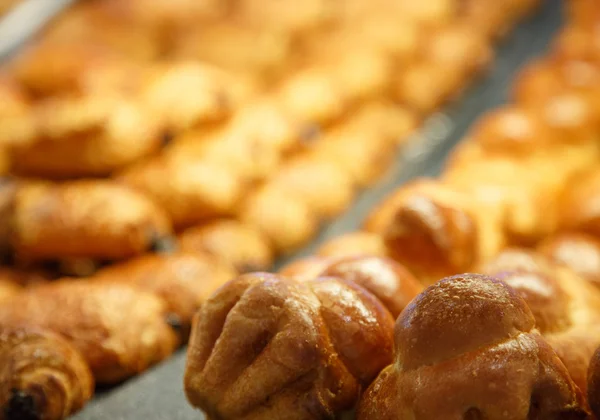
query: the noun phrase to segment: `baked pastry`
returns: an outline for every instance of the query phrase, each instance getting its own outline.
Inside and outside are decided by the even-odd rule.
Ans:
[[[598,205],[600,186],[600,170],[593,169],[573,179],[569,187],[565,191],[561,198],[560,215],[560,228],[563,230],[583,232],[596,236],[600,236],[600,213],[598,213]]]
[[[582,395],[563,364],[549,345],[535,329],[535,320],[525,301],[513,290],[501,281],[483,275],[465,274],[443,279],[422,292],[402,313],[396,322],[395,337],[395,362],[383,370],[362,396],[357,414],[358,420],[412,418],[421,420],[434,419],[543,419],[558,418],[583,419],[587,416]]]
[[[362,387],[367,386],[383,366],[391,361],[393,320],[385,308],[369,293],[355,284],[332,278],[323,278],[303,283],[270,274],[256,273],[239,277],[218,290],[203,306],[195,319],[191,336],[184,383],[187,397],[191,404],[205,411],[210,418],[233,419],[265,419],[270,418],[311,419],[328,419],[353,406]]]
[[[497,277],[514,289],[526,302],[530,308],[536,321],[536,327],[553,348],[568,370],[573,381],[585,394],[587,383],[587,371],[589,362],[594,351],[600,344],[600,292],[589,283],[569,270],[553,262],[548,258],[529,250],[511,249],[502,252],[483,267],[483,272]]]
[[[570,233],[569,232],[556,234],[545,239],[537,246],[537,250],[541,253],[549,257],[556,262],[561,264],[567,267],[596,286],[600,288],[600,240],[594,236],[583,233]]]
[[[278,274],[287,278],[292,278],[299,281],[306,281],[315,279],[330,265],[340,258],[330,257],[314,256],[314,255],[291,261],[279,269]]]
[[[597,349],[594,353],[590,362],[588,373],[588,388],[587,394],[588,402],[593,414],[598,418],[600,415],[600,350]]]
[[[0,305],[0,325],[25,325],[43,328],[56,332],[65,338],[84,356],[98,384],[110,384],[118,382],[143,371],[152,365],[166,358],[175,350],[178,340],[168,321],[167,307],[158,297],[126,285],[79,281],[59,281],[27,291]]]
[[[318,227],[318,218],[301,199],[287,190],[272,184],[268,184],[255,190],[249,194],[239,210],[239,217],[243,222],[256,227],[268,238],[275,252],[282,253],[288,253],[296,249],[310,240],[316,232]]]
[[[90,371],[82,355],[67,341],[54,333],[41,329],[3,324],[0,328],[0,420],[28,419],[61,420],[78,411],[91,399],[94,391],[94,382]]]
[[[366,256],[354,256],[334,260],[317,276],[322,277],[333,277],[353,282],[366,289],[381,301],[395,319],[411,300],[421,292],[423,287],[403,266],[386,257]]]
[[[243,178],[237,173],[221,165],[193,156],[177,158],[161,155],[127,169],[117,178],[122,182],[147,195],[162,207],[168,214],[174,226],[179,229],[199,223],[213,217],[233,214],[240,199],[245,183]]]
[[[16,145],[9,152],[11,171],[19,175],[59,179],[92,176],[106,176],[123,167],[152,154],[162,146],[163,130],[142,103],[133,95],[114,94],[104,92],[87,95],[83,97],[55,97],[37,104],[30,117],[34,132],[30,140]]]
[[[11,244],[18,257],[27,260],[53,260],[72,257],[82,257],[103,260],[121,259],[144,253],[159,243],[161,239],[170,235],[170,225],[164,213],[143,195],[110,181],[75,181],[61,184],[45,183],[25,183],[19,187],[15,197],[12,217]]]
[[[234,219],[218,219],[211,222],[189,228],[179,235],[179,244],[182,251],[201,254],[207,253],[231,265],[240,273],[266,270],[272,266],[274,255],[267,240],[258,229]]]
[[[328,240],[319,247],[316,253],[318,256],[331,257],[344,257],[356,255],[361,255],[384,256],[388,254],[382,237],[374,233],[363,231],[355,231],[357,232],[346,233]]]
[[[11,298],[15,296],[22,291],[22,287],[14,282],[0,278],[0,303],[4,301],[10,300]]]
[[[236,271],[229,265],[206,254],[174,253],[176,254],[162,254],[146,255],[110,266],[100,271],[93,277],[94,281],[100,281],[131,285],[144,291],[154,293],[166,303],[169,316],[169,323],[180,329],[180,334],[183,340],[187,340],[193,315],[213,291],[237,275]]]
[[[378,208],[376,208],[366,224],[373,229],[383,229],[382,233],[389,255],[407,268],[424,284],[435,282],[441,277],[466,271],[479,261],[495,254],[504,246],[505,238],[502,229],[499,209],[484,205],[470,196],[434,180],[418,179],[402,187]]]
[[[315,156],[307,156],[292,159],[288,161],[270,178],[269,182],[274,184],[278,188],[284,190],[305,203],[312,213],[323,219],[330,219],[341,213],[349,207],[354,197],[353,180],[345,170],[333,161]]]

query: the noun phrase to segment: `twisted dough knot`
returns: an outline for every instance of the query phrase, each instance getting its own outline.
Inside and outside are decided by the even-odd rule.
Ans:
[[[396,322],[395,337],[396,362],[384,369],[362,397],[357,418],[388,420],[406,418],[422,420],[433,419],[516,419],[585,418],[586,414],[581,407],[581,395],[564,366],[541,336],[534,329],[534,318],[526,303],[509,287],[501,281],[483,275],[465,274],[444,279],[424,291],[405,309]]]
[[[0,420],[35,419],[60,420],[81,409],[92,396],[94,387],[92,375],[83,358],[70,344],[56,335],[40,329],[2,326],[0,330]]]
[[[568,369],[573,380],[584,393],[587,387],[587,375],[588,365],[594,351],[600,344],[600,292],[591,284],[568,269],[553,262],[550,258],[530,250],[510,249],[501,253],[483,267],[482,271],[499,278],[515,290],[527,303],[535,318],[536,326]]]
[[[323,278],[306,282],[300,282],[275,275],[258,273],[241,276],[225,285],[208,300],[196,316],[188,353],[185,386],[188,398],[193,405],[204,410],[211,419],[330,419],[344,409],[352,408],[361,389],[367,386],[392,357],[392,318],[378,300],[357,285],[333,278]]]

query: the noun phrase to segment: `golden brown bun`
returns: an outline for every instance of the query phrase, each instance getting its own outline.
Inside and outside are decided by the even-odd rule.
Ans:
[[[146,255],[116,264],[99,271],[94,277],[95,280],[131,285],[144,291],[153,293],[165,301],[170,316],[169,321],[174,327],[181,328],[182,339],[187,339],[193,315],[213,291],[237,275],[236,271],[229,265],[206,254],[174,253],[176,254]]]
[[[465,274],[444,279],[424,291],[404,310],[396,322],[395,337],[395,362],[385,369],[362,396],[357,416],[359,420],[377,419],[388,420],[403,418],[408,415],[418,420],[481,418],[490,419],[585,419],[586,415],[581,394],[562,363],[550,347],[534,329],[534,318],[526,303],[512,289],[502,282],[483,275]]]
[[[5,325],[23,324],[49,329],[65,337],[84,356],[98,383],[115,383],[141,372],[150,366],[166,358],[174,351],[177,341],[176,336],[166,320],[168,314],[166,305],[154,295],[143,292],[126,285],[99,283],[80,281],[62,281],[33,289],[26,293],[21,294],[0,306],[0,324]]]
[[[267,240],[260,231],[252,226],[233,219],[221,219],[187,229],[179,237],[179,243],[182,251],[201,254],[208,253],[224,261],[232,266],[240,273],[268,270],[273,264],[273,253]]]
[[[72,257],[85,257],[101,259],[120,259],[142,254],[155,245],[157,241],[170,234],[170,226],[164,213],[143,195],[112,182],[100,180],[96,181],[77,181],[60,184],[44,183],[30,183],[21,185],[17,191],[12,218],[12,246],[19,257],[29,260],[58,259]]]
[[[558,36],[555,37],[552,47],[552,54],[560,59],[567,60],[588,60],[597,64],[600,60],[600,49],[598,46],[598,35],[596,29],[597,21],[595,24],[587,25],[568,25],[564,26]]]
[[[600,241],[594,236],[583,233],[560,233],[549,237],[544,240],[538,245],[537,250],[555,261],[567,267],[596,286],[600,288]]]
[[[353,282],[366,289],[379,299],[395,319],[412,299],[422,291],[423,287],[403,266],[386,257],[366,256],[354,256],[333,261],[318,277],[333,277]]]
[[[266,418],[307,419],[330,419],[354,405],[361,387],[367,386],[383,366],[391,361],[393,320],[382,305],[371,295],[359,286],[336,279],[324,278],[302,283],[269,274],[256,273],[239,277],[225,285],[211,297],[196,316],[189,348],[185,378],[186,394],[191,404],[204,410],[210,418],[231,419],[262,419]]]
[[[80,410],[92,397],[94,390],[94,382],[90,371],[82,355],[66,340],[50,332],[41,329],[17,326],[3,325],[0,329],[0,420],[27,419],[61,420]]]
[[[600,170],[592,170],[587,173],[583,174],[572,181],[569,188],[564,193],[561,200],[560,215],[560,227],[565,230],[575,231],[588,233],[595,236],[600,236],[600,216],[598,202],[600,198]]]
[[[174,225],[178,228],[186,227],[216,216],[231,215],[234,211],[243,191],[244,185],[243,179],[235,172],[226,167],[194,156],[183,158],[174,158],[160,156],[129,168],[122,173],[119,179],[126,184],[146,194],[167,211]]]
[[[536,320],[536,326],[544,337],[553,348],[568,370],[574,383],[585,393],[587,384],[586,380],[588,365],[593,352],[600,344],[600,291],[571,271],[553,262],[549,258],[530,250],[510,249],[502,252],[483,267],[482,272],[496,276],[514,289],[528,304]]]
[[[588,402],[593,413],[597,418],[600,417],[600,350],[597,349],[591,359],[588,372],[588,387],[587,394]]]
[[[0,278],[0,302],[7,301],[11,299],[22,291],[22,287],[16,283]]]
[[[383,239],[380,235],[364,231],[357,231],[355,232],[347,233],[331,239],[322,244],[317,251],[317,255],[327,257],[345,257],[357,255],[362,255],[385,256],[387,252]]]
[[[271,178],[270,182],[293,195],[306,204],[312,213],[323,219],[330,219],[344,212],[350,205],[354,197],[353,180],[349,174],[334,161],[314,156],[306,156],[287,161]]]
[[[467,271],[473,264],[484,256],[496,252],[502,239],[497,221],[491,218],[494,213],[481,211],[471,197],[456,191],[441,183],[430,180],[417,180],[401,188],[378,208],[367,221],[368,226],[384,227],[383,237],[390,256],[405,266],[424,284],[433,283],[443,276]]]
[[[275,251],[279,253],[288,253],[307,243],[316,233],[318,226],[318,218],[305,203],[290,191],[279,187],[273,184],[267,184],[262,187],[252,191],[240,208],[239,216],[242,221],[259,229],[269,240]]]
[[[293,278],[299,281],[303,281],[312,280],[316,278],[333,262],[338,260],[339,258],[334,257],[312,256],[297,259],[283,266],[278,272],[279,275],[290,278]]]

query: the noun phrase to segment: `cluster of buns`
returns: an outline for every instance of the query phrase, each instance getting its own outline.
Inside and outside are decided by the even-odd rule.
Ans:
[[[323,245],[316,255],[290,263],[277,274],[234,279],[209,299],[194,322],[184,385],[190,402],[214,419],[261,419],[276,418],[329,419],[353,409],[357,420],[518,419],[600,419],[600,210],[600,101],[600,5],[594,0],[576,0],[566,3],[568,20],[545,56],[528,65],[517,77],[510,105],[484,115],[454,152],[439,179],[419,179],[398,189],[372,210],[362,230],[338,237]],[[365,342],[379,342],[378,350],[389,348],[384,332],[393,335],[394,350],[386,355],[387,365],[367,382],[356,372],[356,359],[346,358],[348,353],[362,358],[358,365],[366,367],[380,361],[380,353],[363,354]],[[287,321],[301,316],[317,329],[323,325],[320,338],[287,334]],[[374,299],[396,320],[395,327],[372,314],[372,299],[365,305],[365,295]],[[253,327],[252,350],[236,354],[237,338]],[[379,338],[364,339],[363,325],[378,321]],[[337,296],[325,300],[315,286],[326,283]],[[328,360],[343,360],[343,368],[334,376]],[[299,304],[301,298],[312,302],[311,311]],[[262,385],[258,388],[244,386],[250,378]],[[342,328],[331,313],[347,318]],[[362,385],[349,391],[344,385],[349,382]],[[274,295],[286,304],[271,304]],[[349,314],[348,306],[365,309]],[[248,308],[264,307],[260,315]],[[219,392],[212,392],[218,375]],[[349,285],[360,293],[343,291]],[[233,333],[238,322],[245,326]],[[277,345],[285,336],[286,346]]]
[[[76,3],[0,71],[0,256],[0,420],[31,419],[59,420],[79,410],[92,396],[94,384],[117,384],[167,357],[189,338],[193,316],[201,307],[208,318],[199,317],[193,336],[211,346],[211,313],[223,298],[240,307],[240,319],[229,321],[235,336],[248,315],[265,321],[258,331],[250,327],[234,346],[215,350],[222,358],[262,354],[262,363],[278,365],[275,375],[252,395],[243,395],[257,378],[247,369],[247,379],[236,384],[221,382],[228,372],[241,372],[246,363],[226,365],[198,359],[196,369],[206,369],[207,376],[193,379],[195,386],[212,391],[196,395],[198,405],[228,391],[223,407],[211,409],[217,418],[235,416],[294,379],[295,389],[273,399],[274,410],[283,410],[319,376],[319,385],[307,395],[305,416],[333,416],[339,409],[351,406],[359,390],[367,386],[392,359],[392,320],[422,288],[408,272],[390,260],[371,259],[320,265],[334,280],[317,280],[301,286],[274,278],[265,289],[250,275],[219,291],[213,301],[204,302],[219,287],[240,273],[268,269],[276,255],[292,251],[309,240],[322,222],[344,212],[358,190],[375,182],[392,162],[397,150],[425,117],[456,96],[492,61],[492,43],[539,2],[535,0],[377,0],[373,2],[317,0],[295,2],[264,0],[89,0]],[[339,253],[364,243],[360,236],[323,253]],[[237,302],[229,293],[248,296],[250,303]],[[368,244],[378,251],[385,246],[377,238]],[[263,308],[265,292],[274,303]],[[347,319],[358,316],[361,322],[346,325]],[[309,333],[314,341],[297,342]],[[312,277],[298,269],[298,276]]]

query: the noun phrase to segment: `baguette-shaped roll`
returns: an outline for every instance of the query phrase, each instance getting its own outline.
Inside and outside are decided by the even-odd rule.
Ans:
[[[273,275],[256,273],[239,277],[218,290],[203,306],[195,319],[188,355],[185,377],[185,391],[191,404],[205,411],[210,418],[229,419],[329,419],[354,406],[361,388],[367,386],[383,366],[391,361],[393,319],[376,298],[357,285],[333,278],[323,278],[303,283]]]
[[[374,229],[382,229],[382,234],[390,256],[405,266],[422,282],[426,284],[434,282],[444,276],[467,271],[476,262],[490,257],[501,249],[505,240],[501,223],[502,209],[482,204],[469,195],[453,189],[446,185],[432,180],[421,179],[402,187],[378,208],[368,220],[367,225]]]
[[[538,245],[537,250],[541,253],[549,257],[556,262],[561,264],[567,267],[596,286],[600,288],[600,241],[597,237],[583,233],[570,233],[569,232],[556,234],[545,239]]]
[[[13,223],[11,235],[13,248],[19,257],[28,260],[48,260],[79,257],[109,260],[126,258],[144,253],[156,245],[162,239],[170,234],[170,225],[163,211],[143,195],[110,181],[93,181],[75,181],[62,184],[42,183],[27,183],[19,187],[15,197],[12,219]]]
[[[388,254],[382,237],[377,234],[365,231],[357,231],[355,232],[347,233],[331,239],[322,244],[317,251],[317,255],[327,257],[345,257],[357,255],[361,255],[384,256]]]
[[[83,357],[72,344],[54,333],[41,329],[3,324],[0,328],[0,420],[61,420],[80,410],[92,397],[94,390],[94,382],[90,371]]]
[[[404,310],[396,322],[395,335],[395,362],[385,368],[362,396],[357,415],[358,420],[393,420],[407,418],[418,420],[457,419],[515,419],[583,419],[587,416],[581,393],[570,377],[568,371],[549,345],[535,329],[535,320],[525,301],[513,290],[501,281],[483,275],[465,274],[444,279],[426,289]]]
[[[268,270],[273,263],[274,256],[267,239],[259,230],[252,226],[233,219],[220,219],[187,229],[179,237],[179,243],[182,251],[202,254],[207,253],[231,265],[240,273]]]
[[[535,318],[537,328],[553,348],[568,370],[571,377],[577,386],[585,393],[587,385],[587,370],[592,354],[600,344],[600,292],[588,282],[566,268],[552,262],[549,258],[530,250],[510,249],[504,251],[490,261],[482,268],[483,272],[497,277],[513,288],[527,303]]]
[[[31,117],[35,131],[31,140],[18,145],[12,149],[10,155],[11,171],[20,175],[50,178],[71,178],[91,176],[105,176],[158,150],[162,144],[162,131],[160,126],[138,99],[121,95],[96,93],[82,97],[62,97],[49,99],[38,104]]]
[[[95,280],[131,285],[144,291],[153,293],[161,298],[167,305],[167,309],[170,315],[169,322],[172,326],[181,328],[182,339],[186,340],[193,316],[212,292],[222,285],[236,276],[236,271],[229,265],[208,255],[183,253],[163,254],[146,255],[111,266],[99,271],[94,277]]]
[[[98,383],[107,384],[116,383],[145,370],[150,366],[168,357],[175,349],[178,340],[168,321],[168,313],[166,305],[158,297],[126,285],[79,281],[61,281],[45,286],[41,286],[22,294],[0,305],[0,325],[29,325],[48,329],[65,337],[84,357]]]
[[[300,198],[289,191],[271,183],[251,192],[241,207],[239,215],[242,221],[259,229],[269,240],[275,251],[279,253],[288,253],[308,242],[316,233],[318,226],[318,218]]]
[[[217,216],[231,215],[234,211],[242,193],[245,182],[237,172],[221,165],[194,156],[174,158],[162,155],[129,168],[122,173],[119,179],[124,183],[144,193],[151,198],[167,212],[175,228],[183,228]]]

